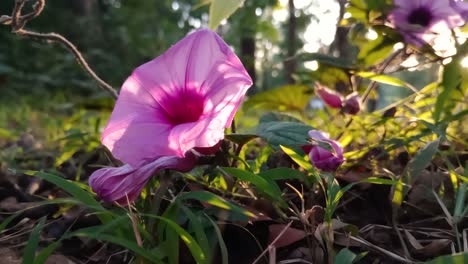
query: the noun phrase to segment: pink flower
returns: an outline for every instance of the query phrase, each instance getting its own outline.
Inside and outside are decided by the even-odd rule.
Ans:
[[[452,0],[394,0],[396,7],[390,14],[389,19],[392,24],[403,36],[406,42],[414,45],[420,47],[426,44],[432,44],[437,37],[443,35],[448,35],[453,28],[463,25],[464,22],[459,12],[453,8]]]
[[[343,150],[339,142],[330,139],[328,134],[317,130],[309,130],[309,136],[315,141],[324,143],[328,144],[332,147],[333,151],[331,151],[317,144],[312,147],[309,153],[309,157],[312,164],[317,168],[326,171],[335,171],[344,161]]]
[[[319,83],[315,83],[315,90],[318,96],[329,106],[333,108],[341,108],[343,103],[341,95],[331,90],[324,86]]]
[[[99,170],[90,177],[90,186],[107,201],[116,201],[127,189],[132,195],[131,200],[136,198],[149,177],[162,168],[179,169],[179,165],[186,170],[186,163],[192,159],[185,156],[195,148],[208,148],[213,147],[224,138],[224,129],[230,126],[235,113],[243,99],[248,88],[252,85],[252,81],[239,59],[222,39],[215,33],[209,30],[200,30],[185,37],[160,56],[138,67],[123,85],[118,99],[101,139],[103,144],[108,147],[114,156],[128,164],[120,168]]]
[[[359,94],[355,93],[351,93],[353,94],[349,94],[345,99],[343,107],[343,112],[346,113],[353,115],[355,115],[360,111],[361,107],[361,100]]]

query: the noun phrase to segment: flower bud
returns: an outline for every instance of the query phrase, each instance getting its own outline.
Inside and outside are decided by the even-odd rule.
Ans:
[[[353,115],[357,114],[360,110],[361,109],[360,96],[356,93],[352,93],[346,97],[343,108],[342,108],[344,113],[347,113]]]
[[[326,104],[330,107],[335,108],[341,108],[343,103],[341,95],[337,93],[318,83],[316,83],[315,86],[315,90],[317,94],[324,102]]]
[[[309,131],[309,136],[314,140],[320,143],[321,142],[330,145],[333,151],[330,150],[318,145],[313,145],[313,146],[309,153],[309,157],[312,164],[317,168],[324,171],[334,171],[344,162],[343,151],[341,145],[337,142],[333,140],[329,139],[329,135],[320,131],[316,130]]]

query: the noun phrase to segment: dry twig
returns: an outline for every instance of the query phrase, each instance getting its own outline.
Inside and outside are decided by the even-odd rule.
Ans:
[[[94,72],[75,45],[61,35],[53,32],[47,33],[43,33],[35,32],[24,29],[24,27],[28,22],[41,14],[45,6],[45,0],[37,0],[33,6],[33,11],[22,16],[22,12],[25,5],[29,0],[15,0],[15,4],[11,16],[4,15],[0,17],[0,24],[11,26],[12,32],[16,34],[36,39],[45,40],[48,42],[56,42],[65,46],[75,57],[78,62],[84,69],[98,84],[102,88],[111,94],[114,98],[118,98],[118,93],[113,87],[103,80]]]

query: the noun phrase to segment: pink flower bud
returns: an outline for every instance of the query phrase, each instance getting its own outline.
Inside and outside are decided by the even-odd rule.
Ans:
[[[333,151],[317,145],[313,146],[309,153],[309,157],[312,164],[317,168],[324,171],[334,171],[344,162],[343,151],[342,147],[339,143],[335,141],[330,139],[328,134],[317,130],[309,130],[309,136],[315,141],[329,144],[332,147]]]
[[[315,86],[315,90],[317,94],[324,102],[326,104],[330,107],[335,108],[341,108],[343,103],[342,96],[337,93],[318,83],[316,83]]]
[[[357,114],[360,111],[361,107],[360,96],[356,93],[352,93],[346,97],[343,108],[343,112],[346,113],[353,115]]]

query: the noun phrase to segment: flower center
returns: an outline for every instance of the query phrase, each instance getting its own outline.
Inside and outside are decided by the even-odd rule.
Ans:
[[[176,125],[198,121],[203,113],[204,107],[204,97],[195,92],[191,91],[186,91],[179,94],[175,97],[169,98],[165,102],[166,115],[167,119],[172,125]]]
[[[421,7],[414,10],[409,14],[408,18],[408,22],[411,24],[419,25],[423,27],[425,27],[429,25],[432,19],[433,18],[431,13],[428,9],[424,7]]]

